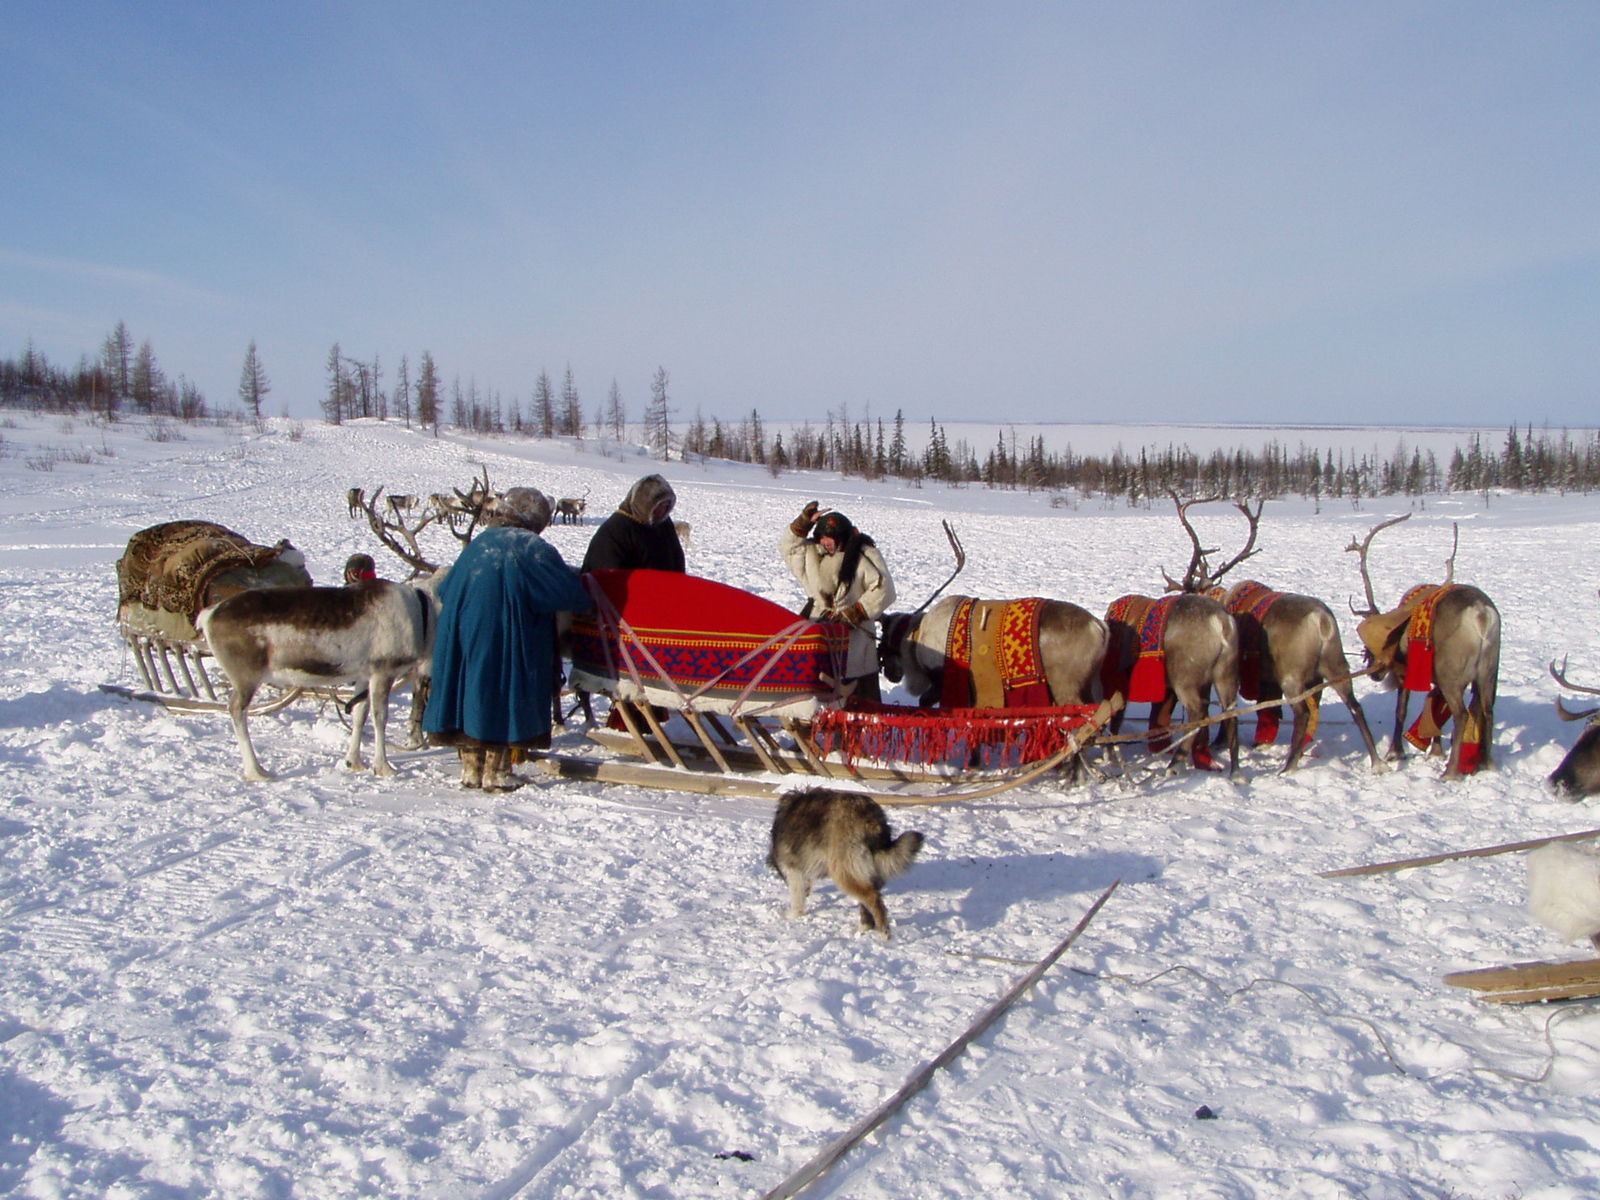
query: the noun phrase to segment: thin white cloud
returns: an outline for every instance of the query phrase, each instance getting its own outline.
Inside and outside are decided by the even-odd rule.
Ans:
[[[41,255],[0,247],[0,264],[38,272],[46,275],[141,293],[157,298],[214,305],[232,303],[232,297],[162,273],[141,269]]]

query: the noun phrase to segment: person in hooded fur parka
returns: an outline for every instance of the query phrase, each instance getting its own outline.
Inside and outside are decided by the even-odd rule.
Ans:
[[[820,621],[838,621],[851,626],[845,673],[846,679],[855,682],[854,698],[877,701],[882,698],[878,671],[877,622],[894,602],[895,592],[887,567],[873,539],[858,529],[842,512],[820,510],[817,501],[810,501],[780,537],[780,553],[791,572],[803,586],[809,598],[806,615]]]
[[[661,474],[651,474],[636,481],[617,510],[602,523],[590,540],[581,568],[583,572],[601,569],[633,569],[646,568],[684,573],[686,567],[685,556],[677,531],[670,519],[676,500],[675,491]]]
[[[549,747],[552,724],[552,692],[556,671],[557,612],[586,612],[593,604],[578,575],[540,535],[552,516],[549,499],[535,488],[511,488],[486,511],[484,526],[450,567],[438,591],[441,609],[434,648],[431,689],[422,724],[431,744],[456,746],[462,756],[462,786],[504,792],[521,785],[511,768],[511,750]]]

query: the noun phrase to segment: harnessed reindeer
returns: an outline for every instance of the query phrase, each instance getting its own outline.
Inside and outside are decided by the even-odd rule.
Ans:
[[[1357,553],[1367,604],[1365,611],[1350,607],[1361,618],[1370,676],[1398,689],[1390,758],[1400,760],[1405,756],[1405,723],[1411,690],[1429,689],[1424,716],[1429,717],[1436,696],[1447,708],[1456,723],[1444,778],[1457,778],[1474,768],[1463,766],[1463,756],[1471,736],[1477,736],[1482,767],[1492,767],[1492,736],[1501,640],[1501,617],[1490,597],[1477,587],[1452,582],[1459,533],[1457,527],[1444,583],[1387,615],[1378,609],[1369,572],[1368,555],[1376,533],[1409,519],[1410,513],[1376,525],[1360,543],[1353,538],[1346,551]],[[1423,679],[1420,671],[1409,672],[1408,628],[1413,610],[1431,604],[1431,663]],[[1438,753],[1441,739],[1436,733],[1426,735],[1432,752]]]
[[[947,665],[946,652],[951,625],[959,608],[973,598],[955,595],[937,599],[965,565],[965,553],[953,529],[945,522],[945,529],[958,563],[951,575],[914,613],[885,615],[882,619],[879,649],[880,669],[892,685],[902,681],[923,706],[940,702]],[[1040,604],[1037,620],[1038,654],[1053,705],[1060,706],[1091,704],[1100,701],[1100,673],[1108,642],[1107,628],[1101,620],[1075,603],[1046,599]],[[1074,774],[1080,764],[1074,759]]]
[[[1269,592],[1261,585],[1246,581],[1225,592],[1220,581],[1243,561],[1259,552],[1256,548],[1262,504],[1234,503],[1248,521],[1248,536],[1242,551],[1213,571],[1208,558],[1216,549],[1204,549],[1187,513],[1188,507],[1220,498],[1182,502],[1173,494],[1180,520],[1192,543],[1193,558],[1182,582],[1166,577],[1169,591],[1198,592],[1220,600],[1233,615],[1238,627],[1241,652],[1241,680],[1249,673],[1242,668],[1248,659],[1257,670],[1255,699],[1263,701],[1291,697],[1292,726],[1288,753],[1279,772],[1286,773],[1296,768],[1312,739],[1321,684],[1332,688],[1350,711],[1375,769],[1382,767],[1371,730],[1355,692],[1338,624],[1329,605],[1305,594]],[[1235,602],[1246,602],[1251,593],[1260,598],[1259,606],[1237,607]]]
[[[1110,646],[1107,652],[1107,676],[1132,691],[1132,665],[1140,654],[1140,630],[1115,616],[1129,600],[1134,608],[1167,605],[1161,632],[1161,649],[1165,674],[1164,696],[1152,703],[1149,725],[1153,735],[1169,724],[1176,705],[1182,703],[1189,721],[1206,720],[1213,689],[1223,712],[1233,707],[1238,695],[1238,633],[1232,617],[1218,601],[1176,581],[1163,571],[1169,590],[1180,593],[1160,599],[1138,596],[1120,598],[1108,611]],[[1229,746],[1229,776],[1238,770],[1237,718],[1225,717],[1218,738]],[[1196,730],[1191,737],[1191,758],[1197,767],[1212,767],[1204,733]],[[1201,550],[1197,538],[1185,580],[1197,580],[1211,550]],[[1125,702],[1111,719],[1112,733],[1119,732],[1126,709]],[[1250,553],[1249,546],[1216,574],[1224,573]],[[1204,501],[1182,502],[1172,493],[1192,537],[1185,515],[1187,506]]]
[[[1568,709],[1558,697],[1556,704],[1557,713],[1563,721],[1587,721],[1585,726],[1559,766],[1547,778],[1547,783],[1555,793],[1574,800],[1600,792],[1600,706],[1583,710]],[[1600,688],[1571,683],[1566,674],[1566,659],[1559,670],[1552,661],[1549,667],[1551,675],[1563,688],[1589,695],[1600,696]]]

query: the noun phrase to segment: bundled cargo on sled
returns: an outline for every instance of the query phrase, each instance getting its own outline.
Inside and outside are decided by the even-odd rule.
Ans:
[[[200,520],[179,520],[150,527],[133,535],[117,565],[119,630],[131,650],[146,692],[105,685],[106,690],[183,708],[220,709],[227,705],[205,664],[211,653],[194,621],[202,610],[248,588],[312,586],[302,555],[285,538],[270,546],[257,544],[222,525]],[[287,696],[266,707],[277,707],[293,696]]]

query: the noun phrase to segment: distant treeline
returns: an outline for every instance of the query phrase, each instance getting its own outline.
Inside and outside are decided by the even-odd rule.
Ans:
[[[824,422],[771,433],[757,410],[732,423],[697,416],[685,427],[671,423],[666,370],[657,370],[640,433],[655,456],[760,464],[775,476],[787,470],[826,470],[849,476],[1048,492],[1056,502],[1103,497],[1141,504],[1168,494],[1256,498],[1343,499],[1493,490],[1586,493],[1600,489],[1600,432],[1510,427],[1498,447],[1471,433],[1443,465],[1431,450],[1397,448],[1388,459],[1348,450],[1268,443],[1258,449],[1215,450],[1203,456],[1180,444],[1093,455],[1047,449],[1042,434],[1024,438],[1004,433],[986,450],[947,437],[944,427],[931,421],[923,448],[910,449],[901,411],[890,421],[853,421],[830,414]],[[329,394],[322,407],[329,423],[360,417],[401,420],[437,431],[448,407],[450,425],[477,433],[626,441],[627,413],[616,383],[588,421],[569,368],[559,393],[541,371],[525,418],[519,403],[454,384],[447,399],[431,357],[424,353],[415,385],[403,356],[393,392],[384,389],[376,355],[369,364],[343,356],[336,344],[329,356]],[[85,354],[74,369],[56,367],[30,345],[19,358],[0,360],[0,405],[67,413],[87,413],[109,421],[126,411],[196,421],[211,416],[205,397],[181,375],[171,381],[158,366],[148,340],[138,347],[120,321],[94,359]],[[258,419],[269,384],[252,342],[246,352],[238,391],[241,411]]]
[[[1023,439],[1004,434],[982,454],[963,439],[950,442],[943,426],[931,422],[926,446],[918,453],[909,451],[900,412],[890,424],[829,422],[765,438],[760,416],[754,413],[733,428],[698,420],[681,439],[684,456],[761,463],[776,475],[787,469],[815,469],[868,478],[897,478],[919,484],[925,481],[1117,498],[1136,504],[1175,491],[1181,495],[1215,495],[1239,498],[1353,498],[1491,490],[1587,492],[1600,488],[1600,433],[1509,428],[1500,448],[1485,448],[1479,435],[1471,434],[1442,467],[1432,450],[1398,448],[1388,459],[1349,451],[1301,446],[1293,451],[1274,441],[1258,449],[1215,450],[1203,456],[1180,444],[1099,455],[1047,450],[1042,434]]]

